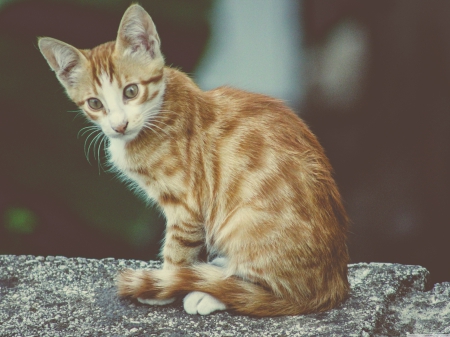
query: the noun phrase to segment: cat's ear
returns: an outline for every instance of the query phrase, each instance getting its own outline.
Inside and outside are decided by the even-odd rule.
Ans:
[[[62,84],[67,87],[73,87],[77,82],[77,78],[80,71],[85,62],[87,62],[85,57],[77,48],[58,40],[52,38],[44,37],[39,39],[38,44],[41,52],[55,73]]]
[[[141,6],[134,4],[129,7],[124,14],[119,27],[116,43],[116,47],[120,52],[132,54],[137,53],[142,53],[149,56],[152,59],[163,56],[161,54],[160,47],[161,43],[154,24],[150,16]]]

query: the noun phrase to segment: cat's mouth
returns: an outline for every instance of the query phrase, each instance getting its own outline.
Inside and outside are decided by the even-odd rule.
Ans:
[[[133,127],[135,128],[125,127],[127,128],[117,130],[113,128],[112,128],[111,132],[106,133],[109,138],[116,139],[120,139],[128,142],[136,138],[140,131],[140,128]]]

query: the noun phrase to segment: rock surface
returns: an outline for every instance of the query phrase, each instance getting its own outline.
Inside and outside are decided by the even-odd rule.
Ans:
[[[184,312],[180,300],[166,307],[149,307],[127,299],[118,299],[115,293],[114,279],[118,270],[125,268],[157,268],[161,265],[155,261],[148,262],[110,259],[96,260],[80,258],[17,256],[0,255],[0,336],[202,336],[399,336],[407,333],[450,333],[450,283],[437,284],[431,291],[424,292],[428,271],[422,267],[375,263],[367,264],[354,264],[349,266],[349,277],[352,289],[350,298],[337,308],[324,313],[307,315],[270,318],[257,318],[238,316],[228,312],[221,312],[208,316],[189,315]]]

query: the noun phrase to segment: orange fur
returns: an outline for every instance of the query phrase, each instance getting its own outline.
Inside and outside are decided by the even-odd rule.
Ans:
[[[145,271],[126,270],[118,276],[118,295],[146,299],[164,300],[194,291],[206,292],[225,304],[227,308],[242,314],[260,316],[291,315],[322,311],[333,308],[346,298],[348,292],[346,235],[348,222],[328,161],[318,141],[303,122],[279,100],[226,87],[204,92],[185,74],[165,66],[159,50],[159,39],[150,18],[140,6],[132,5],[124,15],[116,42],[110,42],[90,50],[79,50],[52,39],[40,39],[40,48],[71,98],[84,109],[88,118],[99,124],[110,139],[110,162],[124,175],[133,181],[163,209],[167,219],[167,231],[162,253],[164,264],[163,270]],[[139,123],[150,123],[152,127],[141,127],[134,137],[122,140],[109,129],[106,121],[113,112],[103,87],[108,85],[122,91],[130,82],[139,85],[138,97],[123,102],[122,111],[130,128]],[[226,266],[219,267],[201,262],[200,255],[205,247],[209,253],[227,257]],[[133,34],[134,22],[144,20],[150,39],[141,42],[142,34]],[[152,104],[153,113],[144,119],[137,113],[133,115],[126,109],[137,109],[144,104]],[[90,97],[99,97],[105,106],[102,111],[93,111],[85,102]],[[58,47],[68,52],[58,59]]]

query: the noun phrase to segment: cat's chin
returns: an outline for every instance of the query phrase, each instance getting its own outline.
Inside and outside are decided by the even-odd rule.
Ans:
[[[133,140],[138,136],[139,132],[140,131],[132,131],[134,132],[129,131],[131,132],[127,132],[124,134],[120,134],[116,133],[110,134],[107,135],[109,139],[114,140],[122,141],[125,142],[129,142]]]

